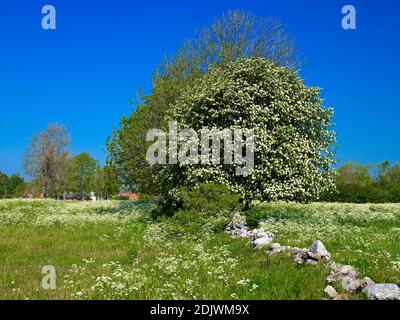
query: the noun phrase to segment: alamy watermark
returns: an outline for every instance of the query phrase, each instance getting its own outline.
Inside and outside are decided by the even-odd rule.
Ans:
[[[46,30],[55,30],[56,28],[56,10],[54,6],[52,5],[45,5],[44,7],[43,5],[41,12],[46,15],[44,16],[43,17],[41,23],[43,29]]]
[[[46,5],[42,7],[41,13],[46,15],[42,17],[41,25],[44,30],[56,30],[56,10],[55,6],[51,5]],[[352,5],[346,5],[342,7],[341,13],[345,15],[342,19],[341,24],[344,30],[356,30],[356,8]]]
[[[47,265],[49,266],[44,266],[42,269],[42,274],[46,275],[42,278],[42,280],[41,285],[44,290],[56,290],[56,270],[54,266]]]
[[[168,164],[173,165],[187,166],[194,165],[218,165],[223,163],[225,165],[234,165],[236,175],[245,176],[251,175],[254,170],[254,129],[236,129],[232,130],[226,129],[219,130],[215,129],[203,129],[198,132],[190,128],[186,128],[178,132],[178,123],[172,120],[169,124],[169,132],[167,133],[160,129],[153,129],[148,132],[146,137],[146,141],[156,141],[148,149],[146,155],[147,161],[152,165],[160,164],[164,165]]]
[[[354,6],[352,5],[345,5],[342,9],[342,14],[346,14],[345,15],[342,19],[342,28],[345,30],[355,30],[356,28],[356,10]]]

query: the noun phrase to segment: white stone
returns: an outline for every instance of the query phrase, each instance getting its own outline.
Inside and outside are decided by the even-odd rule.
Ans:
[[[323,244],[320,240],[315,240],[309,250],[309,251],[322,257],[323,258],[329,258],[330,260],[331,255],[327,250]]]
[[[253,241],[253,245],[256,249],[260,249],[267,246],[272,242],[273,238],[269,237],[262,237],[264,238],[259,238]]]
[[[340,268],[340,264],[335,263],[337,262],[332,261],[332,264],[331,262],[330,267],[332,271],[333,272],[335,273],[336,271],[337,273]]]
[[[322,257],[318,254],[314,253],[310,251],[306,253],[307,255],[310,259],[318,261],[322,260]]]
[[[271,242],[274,238],[274,235],[272,233],[268,232],[256,232],[254,235],[254,236],[256,240],[262,238],[270,238],[271,240]]]
[[[356,281],[357,291],[361,291],[368,286],[375,284],[373,280],[367,277],[366,277],[362,279],[357,279]]]
[[[398,285],[394,284],[374,284],[366,287],[363,292],[365,292],[370,300],[400,300],[400,289]]]
[[[357,280],[352,278],[348,276],[344,276],[341,280],[341,284],[344,289],[350,292],[354,292],[358,290]]]
[[[281,249],[281,245],[278,243],[270,243],[269,245],[269,249],[272,250],[274,250]]]
[[[295,263],[299,265],[303,264],[304,262],[305,261],[301,258],[303,257],[300,257],[296,256],[294,260]]]
[[[342,265],[339,271],[340,274],[345,275],[358,275],[358,273],[355,268],[349,265],[344,265],[343,267]]]
[[[324,291],[329,297],[333,299],[334,298],[339,295],[338,294],[337,291],[331,286],[330,285],[328,286],[324,289]]]
[[[328,284],[330,284],[334,282],[335,282],[336,279],[334,275],[329,275],[326,280]]]
[[[238,229],[231,231],[231,235],[234,237],[247,238],[249,236],[247,231],[243,229]]]

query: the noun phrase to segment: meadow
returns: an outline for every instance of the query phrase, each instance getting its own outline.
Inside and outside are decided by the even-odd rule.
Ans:
[[[65,202],[50,200],[0,200],[0,299],[230,299],[325,299],[324,288],[329,269],[326,264],[308,265],[296,265],[291,257],[281,254],[270,256],[263,251],[254,250],[247,239],[233,239],[224,231],[214,232],[207,224],[199,231],[194,232],[178,227],[168,219],[153,220],[151,213],[155,205],[146,202],[105,201],[91,202]],[[283,245],[309,246],[314,239],[322,240],[336,262],[350,264],[356,267],[363,275],[371,277],[375,282],[400,282],[400,204],[368,205],[313,203],[304,205],[288,203],[259,203],[248,213],[247,220],[252,226],[274,232],[277,242]],[[53,265],[57,273],[57,290],[46,290],[41,287],[42,266]],[[363,294],[349,295],[349,299],[364,299]]]

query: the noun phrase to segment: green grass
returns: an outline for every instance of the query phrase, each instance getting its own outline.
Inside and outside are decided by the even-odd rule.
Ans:
[[[149,218],[150,205],[145,203],[108,202],[88,203],[66,203],[51,201],[0,201],[0,299],[321,299],[325,298],[323,291],[329,270],[325,264],[296,266],[291,258],[284,254],[271,257],[262,251],[254,251],[246,240],[230,238],[228,234],[206,232],[177,234],[175,226],[168,221],[152,223]],[[259,206],[258,216],[254,221],[273,231],[281,244],[307,246],[316,238],[323,240],[336,261],[354,264],[366,275],[381,281],[398,281],[399,273],[393,259],[400,254],[395,228],[400,228],[399,218],[400,206],[394,205],[379,206],[374,205],[360,211],[360,206],[323,204],[299,205],[278,203]],[[41,268],[46,265],[55,266],[57,273],[57,289],[53,291],[41,289]],[[363,296],[349,296],[356,300]],[[366,212],[370,216],[363,221]]]
[[[365,276],[372,278],[375,282],[392,283],[400,283],[400,204],[344,204],[314,203],[305,205],[285,203],[274,203],[272,204],[260,204],[249,213],[249,219],[254,225],[258,225],[274,233],[277,237],[276,241],[290,245],[307,246],[315,239],[321,240],[332,254],[333,260],[340,263],[353,265]]]

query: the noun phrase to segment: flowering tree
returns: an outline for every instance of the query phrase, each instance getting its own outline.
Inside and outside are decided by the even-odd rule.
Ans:
[[[262,57],[273,61],[282,66],[299,66],[298,56],[293,40],[288,34],[279,19],[270,17],[259,18],[249,13],[238,11],[231,11],[216,19],[208,26],[183,43],[174,54],[165,59],[157,69],[152,79],[153,86],[152,91],[148,96],[140,96],[140,106],[128,116],[123,118],[120,123],[120,128],[115,130],[107,141],[108,159],[113,165],[120,180],[126,185],[133,185],[142,193],[160,195],[159,184],[156,178],[161,170],[161,166],[149,166],[146,160],[146,151],[149,145],[146,141],[146,131],[156,128],[165,129],[167,125],[164,120],[166,113],[185,89],[191,86],[194,80],[201,77],[216,65],[225,65],[239,58],[255,58]]]
[[[254,172],[247,176],[239,176],[235,174],[234,166],[223,164],[204,165],[200,164],[186,165],[169,165],[161,173],[162,183],[165,193],[170,197],[179,199],[180,186],[194,186],[200,183],[213,182],[227,184],[231,190],[240,194],[246,201],[257,200],[267,201],[282,200],[305,201],[319,196],[324,191],[333,185],[334,172],[332,168],[333,160],[332,144],[335,140],[335,135],[331,128],[331,118],[334,110],[323,107],[319,88],[308,87],[293,69],[278,66],[275,62],[260,58],[256,59],[240,59],[227,65],[214,68],[191,86],[177,101],[171,109],[168,118],[177,122],[181,128],[192,128],[198,132],[205,129],[254,130]]]

